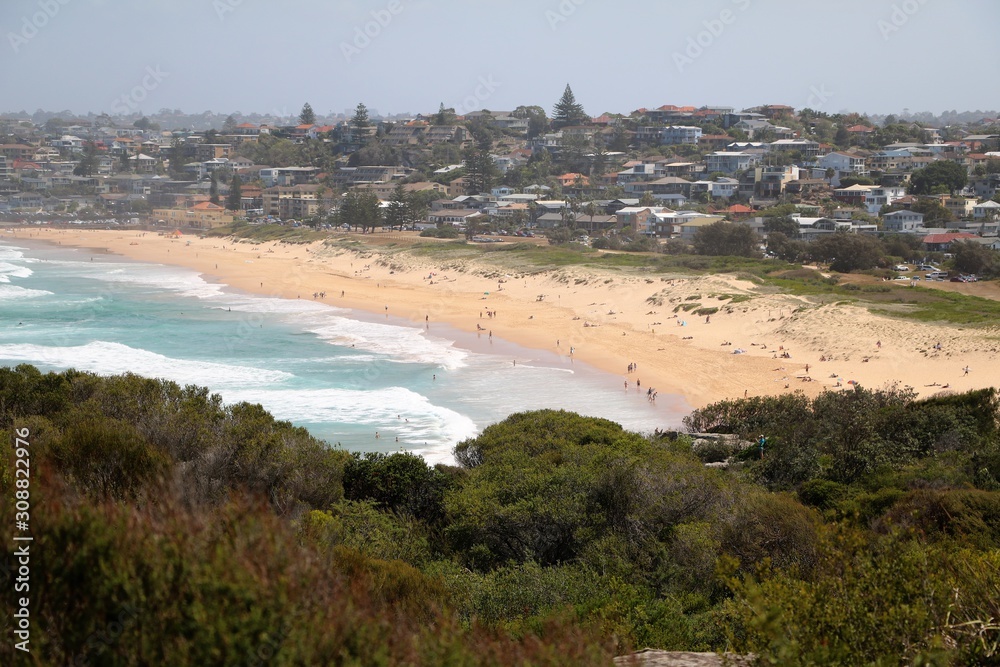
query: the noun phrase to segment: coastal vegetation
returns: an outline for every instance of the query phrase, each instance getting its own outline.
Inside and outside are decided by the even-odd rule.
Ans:
[[[455,447],[456,466],[431,466],[413,454],[354,454],[337,450],[251,404],[226,405],[205,389],[127,375],[103,378],[83,372],[43,373],[30,366],[0,369],[0,426],[30,432],[33,643],[42,664],[182,664],[610,664],[611,655],[646,646],[677,650],[731,650],[759,655],[764,665],[993,664],[1000,658],[1000,399],[995,388],[919,400],[903,389],[828,391],[812,399],[799,394],[721,401],[690,414],[684,433],[632,434],[613,422],[550,409],[514,414]],[[14,497],[15,471],[10,447],[0,459],[0,494]],[[0,521],[14,526],[14,506],[2,503]],[[0,662],[14,665],[10,641],[0,647]],[[15,619],[4,605],[0,625],[9,634]]]

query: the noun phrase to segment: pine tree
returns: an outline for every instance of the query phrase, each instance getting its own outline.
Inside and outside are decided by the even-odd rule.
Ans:
[[[588,121],[589,119],[581,104],[577,103],[574,95],[568,83],[562,96],[553,109],[553,127],[557,129],[566,126],[578,125]]]
[[[356,108],[355,113],[350,122],[351,126],[357,130],[364,130],[371,126],[367,108],[363,103],[359,103]]]
[[[96,172],[98,167],[97,160],[97,150],[96,145],[92,142],[86,142],[84,146],[84,151],[83,156],[73,171],[74,175],[88,177],[92,175]]]
[[[385,210],[385,224],[391,229],[398,228],[401,230],[407,222],[407,212],[409,204],[409,198],[401,182],[397,182],[390,201]]]
[[[226,202],[226,209],[233,211],[240,211],[242,198],[241,191],[241,180],[238,175],[234,175],[231,182],[230,187]]]
[[[303,106],[299,115],[299,123],[302,125],[314,125],[316,120],[315,114],[310,104],[307,101]]]
[[[355,113],[350,122],[354,135],[355,143],[362,144],[366,142],[368,129],[371,125],[367,108],[363,103],[359,103],[356,108]]]

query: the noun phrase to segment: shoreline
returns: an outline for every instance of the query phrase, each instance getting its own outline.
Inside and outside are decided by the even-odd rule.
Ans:
[[[391,254],[369,245],[349,250],[316,243],[296,245],[279,242],[253,243],[218,237],[212,238],[158,236],[156,232],[19,228],[1,235],[8,240],[28,239],[119,255],[140,261],[184,267],[199,272],[207,279],[262,296],[312,299],[315,292],[327,292],[322,303],[430,326],[440,322],[462,332],[493,336],[525,347],[569,357],[634,384],[681,396],[692,408],[744,396],[773,395],[800,390],[810,397],[836,385],[850,389],[850,380],[875,389],[893,383],[912,387],[920,396],[992,386],[988,380],[1000,377],[1000,330],[913,322],[878,316],[851,304],[817,306],[800,297],[756,294],[751,283],[726,276],[647,276],[577,267],[528,274],[475,260],[437,260],[394,249]],[[708,318],[690,315],[676,307],[695,301],[720,310]],[[748,300],[731,304],[731,295],[740,295]],[[626,370],[634,362],[638,372]]]

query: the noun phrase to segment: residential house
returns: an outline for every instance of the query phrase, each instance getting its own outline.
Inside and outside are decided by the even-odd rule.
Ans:
[[[646,180],[653,180],[665,176],[665,165],[662,163],[636,163],[617,173],[617,185],[622,186],[632,182]]]
[[[585,186],[589,185],[589,178],[581,173],[573,173],[572,172],[556,176],[555,179],[563,189],[566,189],[579,186]]]
[[[679,195],[686,200],[690,195],[692,182],[681,178],[673,177],[664,177],[650,181],[635,181],[624,185],[625,192],[633,196],[648,192],[655,197],[660,198],[665,195]]]
[[[1000,204],[992,200],[989,200],[976,204],[973,210],[973,218],[977,220],[992,220],[1000,218]]]
[[[803,158],[815,158],[820,152],[820,144],[816,141],[804,139],[780,139],[769,143],[769,149],[771,152],[780,151],[795,151],[801,153]]]
[[[942,205],[954,215],[958,220],[964,220],[972,217],[977,201],[973,198],[968,198],[961,196],[942,196],[940,199]]]
[[[727,147],[734,139],[727,134],[716,135],[712,134],[706,135],[702,134],[699,138],[697,144],[700,148],[706,151],[719,151]]]
[[[723,216],[703,214],[698,212],[688,211],[677,211],[666,220],[660,222],[658,236],[669,238],[677,237],[685,241],[692,241],[699,229],[725,220]],[[668,224],[673,232],[668,236],[666,230]]]
[[[7,157],[3,155],[0,155],[0,180],[10,180],[12,175],[11,165],[13,161],[9,164]]]
[[[794,165],[786,166],[766,165],[756,167],[754,171],[754,196],[763,199],[776,199],[783,195],[788,183],[799,178],[799,168]]]
[[[913,232],[923,227],[924,214],[908,210],[900,210],[888,213],[882,215],[882,226],[885,231],[890,232]]]
[[[232,148],[231,144],[225,143],[202,143],[195,146],[195,156],[198,161],[205,161],[218,158],[229,158],[232,152]]]
[[[861,205],[865,204],[872,191],[877,186],[856,184],[845,188],[838,188],[834,190],[833,198],[840,202],[851,205]]]
[[[962,139],[962,143],[966,145],[971,152],[987,152],[1000,150],[1000,135],[967,135]]]
[[[870,214],[878,214],[881,210],[883,206],[891,205],[901,198],[906,195],[906,189],[901,186],[883,186],[871,188],[867,194],[864,202],[867,209]]]
[[[699,170],[699,164],[692,162],[672,162],[663,166],[664,174],[667,176],[683,177],[692,176]]]
[[[702,131],[700,127],[679,125],[673,125],[662,129],[660,137],[660,143],[667,145],[697,144],[699,139],[702,135]]]
[[[955,233],[940,233],[930,234],[924,237],[922,242],[926,250],[930,252],[947,252],[955,241],[964,240],[974,240],[979,238],[976,235],[964,232],[959,232]]]
[[[233,216],[222,207],[208,202],[203,202],[186,209],[153,209],[153,217],[172,227],[189,227],[201,229],[209,229],[233,223]]]
[[[655,236],[655,230],[652,223],[654,219],[654,209],[650,207],[632,206],[619,209],[615,213],[618,224],[624,229],[630,229],[636,233],[651,236]]]
[[[340,186],[347,186],[362,183],[383,183],[399,178],[403,178],[414,170],[398,166],[371,165],[373,166],[349,167],[341,167],[332,176],[333,184]]]
[[[150,174],[155,173],[156,168],[159,163],[157,159],[142,153],[128,158],[130,167],[136,174]]]
[[[453,209],[449,210],[432,211],[428,215],[428,222],[438,225],[443,225],[447,224],[455,226],[464,227],[470,222],[484,216],[481,211],[473,209]]]
[[[22,160],[29,161],[33,160],[36,151],[35,147],[24,144],[0,144],[0,154],[6,157],[11,163],[15,160]]]
[[[1000,193],[1000,174],[992,174],[987,176],[970,179],[969,183],[969,187],[979,199],[991,199]]]
[[[265,215],[269,215],[284,219],[301,219],[315,216],[319,211],[321,205],[320,196],[324,186],[313,184],[300,184],[298,185],[279,185],[265,189],[262,194],[262,206]]]
[[[708,173],[721,172],[727,174],[734,174],[740,171],[744,171],[759,164],[761,159],[759,155],[743,152],[715,152],[706,156],[706,169]]]
[[[818,166],[824,169],[833,169],[840,173],[851,173],[861,176],[867,176],[868,172],[865,157],[858,155],[839,152],[832,152],[821,157],[817,162]]]

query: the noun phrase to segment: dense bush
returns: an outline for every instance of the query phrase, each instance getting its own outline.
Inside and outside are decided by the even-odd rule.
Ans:
[[[30,429],[32,465],[32,610],[40,664],[306,664],[608,664],[612,653],[647,645],[668,649],[753,651],[766,664],[996,664],[1000,634],[1000,446],[997,392],[990,389],[917,401],[909,391],[861,389],[809,398],[799,394],[719,402],[694,413],[685,421],[693,430],[735,434],[726,471],[704,467],[687,436],[646,438],[608,421],[550,409],[516,414],[455,447],[460,467],[430,466],[413,454],[346,455],[249,403],[227,406],[204,390],[130,375],[106,378],[73,371],[45,375],[28,366],[0,370],[0,426]],[[10,448],[0,459],[0,495],[12,497],[14,480]],[[14,506],[0,502],[0,524],[13,525]],[[10,637],[13,613],[1,606],[0,629]],[[8,641],[0,647],[0,664],[15,664]],[[764,452],[742,446],[765,435]]]

